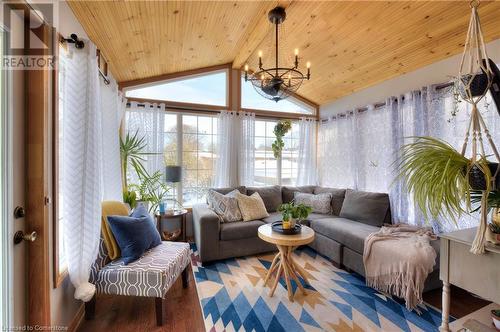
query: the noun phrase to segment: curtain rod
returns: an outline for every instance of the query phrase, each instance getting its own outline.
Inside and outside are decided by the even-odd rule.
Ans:
[[[435,88],[437,90],[441,90],[452,86],[455,84],[452,82],[446,82],[448,83],[444,83],[436,85]],[[334,116],[334,117],[338,117],[337,116],[341,118],[354,113],[353,109],[352,111],[348,111],[340,113]],[[374,104],[373,105],[373,109],[381,108],[382,107],[386,106],[387,102],[379,102]],[[363,107],[361,108],[356,108],[355,111],[359,112],[357,113],[362,113],[369,110],[369,107]],[[319,120],[320,124],[326,122],[330,119],[328,118],[324,118]],[[395,102],[397,102],[397,99],[395,99]],[[404,96],[402,98],[404,101]]]
[[[189,112],[191,114],[199,113],[204,114],[218,114],[222,111],[218,110],[200,109],[195,108],[191,108],[176,106],[167,106],[166,104],[165,109]],[[277,116],[273,117],[272,115],[265,115],[254,113],[256,118],[277,120],[278,119],[284,119],[283,117]],[[146,103],[137,103],[136,105],[139,107],[146,107]],[[304,116],[307,120],[311,120],[318,121],[318,119],[311,117]],[[127,102],[125,106],[129,107],[131,106],[131,102]],[[150,108],[154,107],[153,103],[150,103]],[[291,119],[294,120],[299,120],[299,117]],[[157,105],[156,107],[158,108],[161,106]],[[244,112],[247,113],[249,112]]]

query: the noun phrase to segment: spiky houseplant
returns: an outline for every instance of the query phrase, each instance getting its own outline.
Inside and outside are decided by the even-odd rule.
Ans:
[[[398,166],[399,178],[408,191],[412,193],[416,204],[420,209],[427,221],[431,218],[438,220],[441,218],[455,220],[463,213],[468,213],[470,202],[470,196],[469,173],[472,167],[477,167],[484,173],[487,184],[491,182],[491,175],[487,163],[484,159],[473,162],[454,149],[450,144],[439,139],[430,137],[415,137],[414,142],[404,145],[401,151],[401,158]]]

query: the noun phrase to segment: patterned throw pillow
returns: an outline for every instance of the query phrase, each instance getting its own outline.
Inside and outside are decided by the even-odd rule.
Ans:
[[[240,192],[236,189],[225,195],[219,193],[213,190],[209,190],[207,199],[209,203],[209,207],[219,216],[222,222],[233,222],[242,220],[242,216],[240,210],[238,206],[238,202],[234,195]]]
[[[297,204],[304,204],[308,206],[312,207],[314,213],[329,214],[331,213],[331,209],[332,193],[327,193],[317,194],[317,195],[305,193],[295,192],[294,195],[294,202]]]
[[[256,220],[268,217],[269,215],[267,211],[264,203],[260,195],[256,192],[250,196],[244,195],[238,192],[236,194],[236,198],[244,221],[249,221]]]

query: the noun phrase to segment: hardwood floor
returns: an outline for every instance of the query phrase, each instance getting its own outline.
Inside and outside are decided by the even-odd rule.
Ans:
[[[103,295],[97,296],[95,319],[91,320],[84,320],[79,330],[81,332],[117,331],[122,332],[151,331],[192,332],[205,331],[195,283],[191,273],[187,289],[182,289],[182,281],[180,277],[169,291],[167,295],[166,316],[166,323],[161,327],[156,327],[155,308],[155,302],[153,298],[145,298]],[[452,286],[451,291],[451,315],[457,318],[462,317],[488,304],[489,302],[479,299],[456,287]],[[424,293],[424,301],[437,308],[441,309],[441,289]]]
[[[460,318],[477,310],[491,303],[491,302],[481,299],[472,295],[466,291],[455,286],[451,285],[451,302],[450,314],[456,318]],[[429,304],[441,310],[441,300],[442,294],[441,289],[435,289],[437,290],[430,291],[423,294],[424,301]]]

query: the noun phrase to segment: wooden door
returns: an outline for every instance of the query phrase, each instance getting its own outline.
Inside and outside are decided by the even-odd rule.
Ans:
[[[51,99],[51,83],[52,71],[48,69],[23,69],[8,70],[11,77],[9,111],[12,120],[9,125],[10,157],[9,165],[11,169],[12,183],[11,189],[12,199],[9,205],[9,221],[12,232],[10,242],[12,247],[11,254],[11,293],[12,299],[11,326],[50,326],[50,303],[49,236],[49,209],[51,201],[49,196],[50,164],[50,152],[49,148],[50,128],[49,124]],[[26,5],[15,5],[18,18],[14,18],[9,29],[9,38],[21,38],[25,47],[20,54],[27,56],[40,56],[40,50],[29,49],[29,38],[34,34],[48,47],[42,56],[50,56],[52,48],[52,29],[44,23],[32,21],[39,18],[30,14],[31,8]],[[15,213],[16,206],[23,208],[25,213]]]

